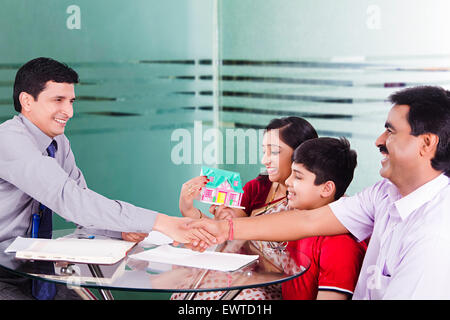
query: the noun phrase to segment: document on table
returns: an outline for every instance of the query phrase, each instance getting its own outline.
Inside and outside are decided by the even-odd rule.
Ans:
[[[17,237],[13,243],[4,252],[16,252],[16,258],[20,259],[39,260],[62,261],[81,263],[106,264],[112,264],[116,263],[126,256],[127,252],[137,243],[120,240],[88,239],[61,238],[57,239],[38,239]]]
[[[170,244],[174,242],[175,241],[163,233],[156,231],[150,231],[148,235],[141,243],[141,244],[146,245],[159,245]]]
[[[231,253],[214,252],[212,251],[198,252],[183,248],[178,248],[168,245],[164,245],[128,256],[132,258],[152,262],[171,264],[183,266],[207,269],[227,272],[231,271],[235,271],[253,262],[258,259],[259,255],[247,255]]]
[[[48,239],[36,238],[27,238],[18,236],[5,250],[4,252],[7,253],[13,253],[19,251],[24,250],[28,248],[34,243],[40,241],[44,241]]]

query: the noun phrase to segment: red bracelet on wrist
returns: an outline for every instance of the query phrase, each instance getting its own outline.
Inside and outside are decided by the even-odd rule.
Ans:
[[[233,226],[233,222],[231,218],[229,220],[228,218],[229,226],[229,235],[228,240],[231,241],[233,240],[234,235]]]

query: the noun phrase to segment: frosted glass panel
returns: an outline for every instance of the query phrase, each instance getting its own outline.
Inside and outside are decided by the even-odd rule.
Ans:
[[[447,1],[376,1],[346,0],[340,1],[248,0],[132,1],[77,1],[76,5],[63,1],[31,1],[20,0],[1,3],[0,19],[0,122],[13,116],[11,93],[15,72],[25,61],[38,56],[49,56],[67,63],[80,73],[81,82],[77,87],[76,112],[66,131],[91,188],[110,197],[124,200],[179,216],[177,205],[178,192],[182,183],[199,172],[201,163],[240,171],[244,183],[260,172],[261,130],[272,118],[293,115],[306,118],[315,126],[320,136],[346,136],[359,154],[356,176],[348,192],[352,194],[379,179],[379,154],[373,143],[382,129],[390,105],[385,100],[394,90],[425,83],[449,87],[450,42],[446,41],[450,28],[446,13],[450,7]],[[227,142],[227,130],[231,136],[242,133],[245,140]]]
[[[172,161],[172,151],[177,141],[171,141],[172,134],[178,127],[192,133],[195,120],[200,121],[205,129],[212,125],[212,110],[203,106],[212,106],[212,95],[201,92],[211,92],[212,5],[208,0],[185,1],[172,0],[168,1],[144,0],[128,1],[96,1],[80,0],[75,3],[48,0],[38,1],[19,0],[2,2],[0,12],[0,39],[2,46],[0,53],[0,121],[5,121],[15,114],[12,103],[12,87],[16,71],[25,62],[35,57],[46,56],[67,63],[79,73],[81,82],[76,88],[77,100],[74,107],[75,115],[66,128],[66,134],[69,138],[79,166],[83,172],[90,188],[110,198],[123,200],[172,215],[180,215],[178,208],[178,194],[183,182],[199,173],[201,164],[182,163],[178,164]],[[61,220],[55,227],[66,227],[65,223]]]
[[[219,75],[220,83],[220,118],[223,128],[262,128],[273,118],[294,115],[307,119],[316,129],[320,136],[347,137],[358,154],[358,164],[355,177],[347,193],[353,194],[380,179],[379,172],[381,157],[373,142],[384,129],[384,121],[391,106],[385,101],[391,93],[404,87],[424,84],[449,86],[450,42],[441,40],[448,37],[450,25],[445,13],[450,7],[447,1],[434,1],[425,3],[421,1],[367,1],[354,0],[336,1],[279,1],[228,0],[220,2],[219,46],[221,63]],[[222,167],[240,171],[245,181],[255,177],[260,171],[261,166],[245,164],[226,164]],[[239,149],[235,144],[233,152],[238,153],[250,153],[248,145]]]
[[[339,0],[302,1],[298,0],[103,0],[53,1],[10,0],[0,3],[0,123],[15,115],[12,103],[12,87],[16,71],[25,62],[38,56],[48,56],[67,63],[80,73],[81,82],[76,88],[75,115],[66,129],[79,166],[85,174],[89,187],[109,197],[178,216],[178,196],[182,183],[199,174],[202,164],[240,171],[243,184],[260,173],[261,129],[273,118],[294,115],[303,117],[314,125],[320,136],[347,137],[358,154],[358,164],[355,177],[347,193],[351,195],[379,179],[380,155],[373,143],[383,127],[390,106],[385,100],[392,92],[405,87],[423,84],[440,85],[450,90],[450,22],[448,15],[450,4],[447,0]],[[56,228],[68,227],[67,222],[57,219]]]

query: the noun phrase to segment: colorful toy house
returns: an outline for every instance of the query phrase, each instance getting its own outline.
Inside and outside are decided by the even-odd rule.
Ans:
[[[240,205],[243,193],[242,185],[239,173],[229,171],[225,170],[207,167],[202,167],[201,175],[206,176],[210,180],[201,191],[200,200],[201,202],[219,205],[223,204],[229,207],[246,209]]]

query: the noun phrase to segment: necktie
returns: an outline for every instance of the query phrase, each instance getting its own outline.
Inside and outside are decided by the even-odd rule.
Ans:
[[[51,239],[52,237],[52,210],[40,203],[39,205],[40,221],[38,232],[38,238],[42,238]],[[52,142],[47,149],[48,156],[53,158],[55,157],[56,149],[56,141],[53,140]]]
[[[37,236],[38,234],[38,238],[44,238],[51,239],[52,235],[52,210],[48,208],[43,204],[39,203],[39,207],[40,221]],[[56,293],[56,287],[54,283],[47,282],[33,279],[32,282],[32,294],[36,299],[41,300],[49,300],[53,299]],[[54,158],[57,147],[56,146],[56,141],[53,140],[49,147],[47,149],[48,156]],[[52,271],[53,267],[53,263],[51,262],[41,261],[40,264],[42,271]]]

